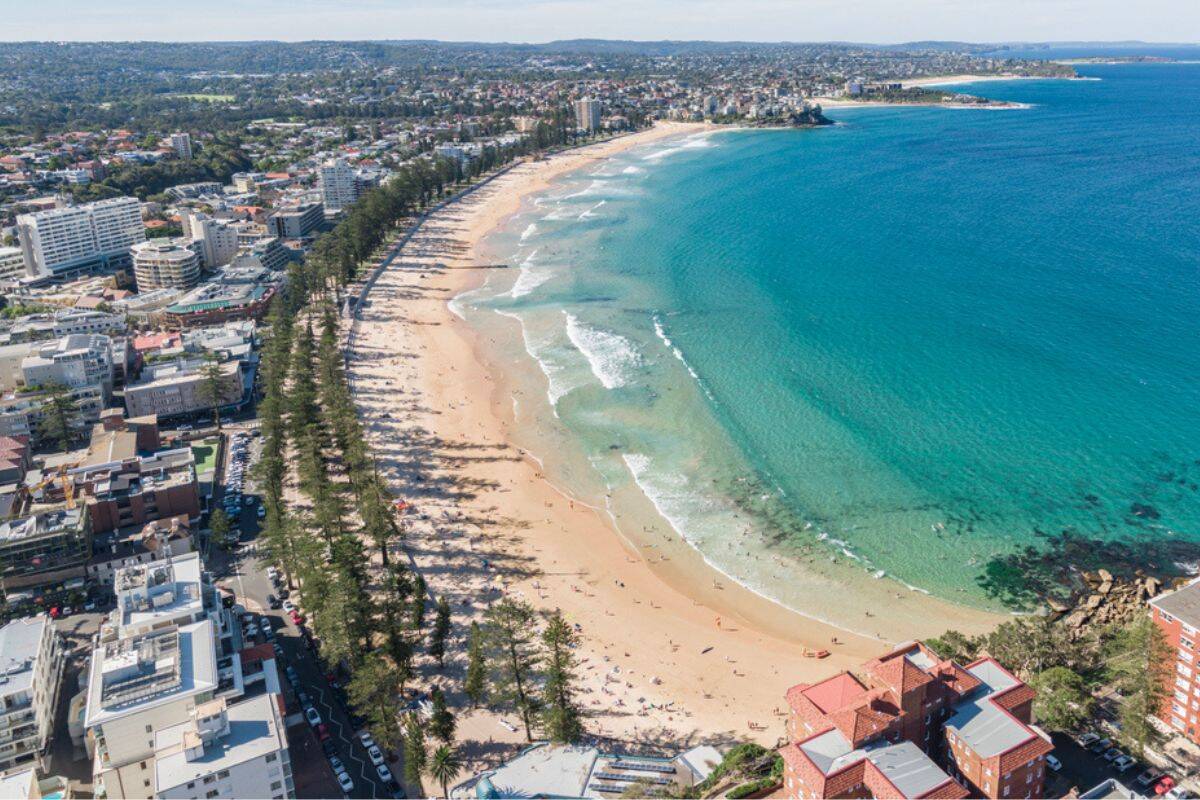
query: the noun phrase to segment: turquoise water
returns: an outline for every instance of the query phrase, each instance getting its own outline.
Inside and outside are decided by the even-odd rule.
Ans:
[[[610,506],[617,516],[647,502],[716,566],[763,593],[799,608],[814,602],[791,582],[791,569],[837,563],[975,606],[1020,605],[1033,590],[1059,582],[1061,563],[1114,559],[1168,571],[1187,568],[1200,533],[1200,65],[1083,66],[1091,81],[988,82],[968,90],[1031,105],[1021,110],[836,109],[834,128],[809,131],[730,131],[643,146],[561,180],[487,241],[496,257],[517,265],[457,303],[469,321],[497,337],[502,356],[531,367],[526,389],[514,398],[519,417],[542,426],[530,447],[580,493]]]

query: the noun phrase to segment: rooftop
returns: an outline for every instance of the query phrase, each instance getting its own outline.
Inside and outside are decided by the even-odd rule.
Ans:
[[[980,680],[982,685],[957,705],[954,713],[945,723],[946,728],[953,731],[974,751],[985,758],[1003,753],[1030,739],[1035,733],[995,702],[995,698],[1021,683],[992,659],[986,659],[967,668],[968,672]]]
[[[85,727],[94,727],[145,709],[181,698],[215,690],[218,682],[213,623],[207,619],[196,623],[160,628],[146,633],[100,645],[93,653],[89,678]]]
[[[155,734],[155,759],[156,787],[159,792],[286,748],[286,740],[275,695],[268,693],[246,699],[227,707],[208,704],[196,709],[197,716],[224,711],[228,720],[228,731],[200,743],[196,721],[192,720],[162,729]],[[198,743],[203,747],[203,754],[193,753],[189,758],[188,749]]]
[[[897,789],[902,797],[918,797],[949,781],[952,778],[915,745],[907,741],[894,742],[878,741],[859,749],[853,749],[847,739],[836,728],[801,742],[797,745],[826,777],[864,759],[870,761]]]
[[[14,620],[0,629],[0,697],[12,695],[28,691],[32,686],[36,663],[45,629],[49,623],[47,617],[40,616]],[[7,796],[0,792],[0,797]]]
[[[1160,611],[1178,619],[1195,628],[1200,628],[1200,579],[1196,579],[1174,591],[1161,594],[1149,600],[1149,604]]]

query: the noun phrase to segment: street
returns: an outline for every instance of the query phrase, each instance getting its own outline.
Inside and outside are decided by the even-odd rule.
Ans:
[[[350,719],[350,713],[343,700],[344,694],[336,691],[327,683],[324,671],[316,656],[305,643],[299,629],[282,611],[269,609],[268,595],[278,594],[267,575],[268,564],[258,553],[259,521],[257,515],[260,500],[249,506],[242,505],[238,516],[233,520],[241,530],[238,544],[231,548],[212,547],[208,564],[217,584],[233,592],[248,614],[268,617],[277,633],[277,642],[284,653],[278,667],[282,677],[287,665],[294,667],[299,677],[297,688],[305,692],[327,726],[336,751],[355,785],[349,796],[357,798],[389,798],[395,793],[380,779]],[[298,796],[326,797],[343,795],[312,729],[305,720],[296,693],[286,681],[282,681],[288,706],[289,742],[297,739],[304,757],[293,757],[293,772]],[[260,439],[251,439],[249,463],[255,463],[261,446]],[[233,448],[226,448],[220,475],[227,476]],[[221,507],[225,488],[223,480],[214,496],[214,507]],[[251,481],[247,477],[243,496],[256,496]],[[398,765],[388,763],[398,781]]]

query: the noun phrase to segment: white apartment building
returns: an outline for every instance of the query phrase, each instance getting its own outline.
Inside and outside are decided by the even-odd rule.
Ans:
[[[191,159],[193,155],[191,138],[189,134],[185,132],[177,132],[170,136],[170,144],[180,159]]]
[[[599,101],[593,99],[585,98],[574,102],[574,109],[578,127],[583,130],[592,131],[599,129],[601,109]]]
[[[189,211],[182,214],[182,229],[184,237],[192,240],[194,250],[199,256],[204,267],[210,269],[229,264],[237,254],[240,242],[237,227],[229,222],[214,219],[200,212]]]
[[[269,798],[281,800],[295,796],[290,759],[278,694],[266,693],[228,705],[223,697],[195,707],[187,720],[156,732],[155,769],[155,797],[185,800],[204,798]]]
[[[127,262],[131,246],[146,239],[137,198],[123,197],[77,206],[47,210],[17,216],[17,227],[25,264],[31,277],[48,277],[69,274]]]
[[[41,766],[41,754],[51,739],[64,663],[63,642],[45,615],[15,620],[0,628],[0,772],[35,761]]]
[[[15,281],[27,275],[23,250],[18,247],[0,247],[0,281]]]
[[[325,162],[321,167],[319,173],[319,183],[324,209],[329,212],[340,211],[350,206],[358,199],[361,187],[355,171],[341,158]]]
[[[165,288],[190,289],[199,283],[201,278],[201,259],[194,250],[177,243],[148,241],[132,247],[133,266],[135,281],[139,292]]]
[[[117,605],[101,625],[85,691],[83,725],[92,753],[95,790],[112,798],[289,798],[294,796],[278,677],[273,659],[264,659],[248,677],[242,673],[240,633],[232,611],[225,609],[203,571],[200,555],[195,552],[118,569],[113,582]]]
[[[111,394],[113,383],[113,369],[111,340],[108,336],[96,334],[74,334],[54,341],[35,343],[27,356],[21,361],[21,369],[26,386],[44,386],[50,384],[58,384],[72,389],[97,386],[106,400]]]

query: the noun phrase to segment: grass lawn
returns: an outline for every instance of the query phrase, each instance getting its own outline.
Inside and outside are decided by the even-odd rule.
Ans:
[[[207,439],[200,443],[192,445],[192,448],[196,463],[196,467],[198,475],[213,471],[216,465],[217,442],[213,439]]]
[[[235,96],[226,94],[188,93],[171,94],[170,96],[182,99],[197,100],[212,102],[222,102],[229,103],[235,101]]]

